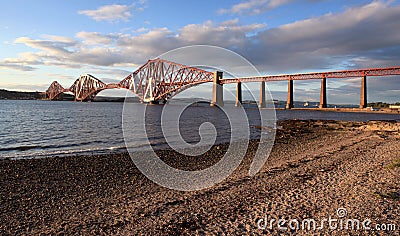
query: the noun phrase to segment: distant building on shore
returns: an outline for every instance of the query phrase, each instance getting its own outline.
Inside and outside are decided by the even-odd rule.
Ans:
[[[400,109],[400,105],[389,105],[389,108],[392,109]]]

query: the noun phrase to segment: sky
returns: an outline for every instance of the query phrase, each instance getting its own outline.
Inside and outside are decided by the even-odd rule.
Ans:
[[[105,82],[120,81],[147,61],[176,48],[194,45],[211,45],[226,48],[244,57],[263,74],[267,75],[393,66],[400,66],[400,1],[344,0],[235,0],[171,1],[151,0],[123,1],[91,0],[84,1],[72,0],[33,0],[2,1],[0,11],[0,88],[23,91],[45,91],[54,80],[68,88],[80,74],[90,73]],[[400,102],[400,85],[398,76],[368,78],[368,101]],[[328,103],[357,104],[359,100],[360,78],[328,80]],[[320,81],[294,81],[295,101],[319,101]],[[287,82],[272,82],[267,85],[274,99],[286,100]],[[211,94],[211,85],[202,85],[191,89],[191,96],[210,98]],[[254,94],[258,93],[259,85],[252,83],[246,85]],[[101,92],[100,95],[113,95],[126,94],[112,90]],[[234,85],[227,88],[234,90]]]

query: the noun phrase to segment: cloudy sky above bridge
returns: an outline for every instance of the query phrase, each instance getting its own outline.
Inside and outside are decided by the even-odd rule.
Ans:
[[[213,0],[193,1],[163,1],[149,0],[127,1],[80,1],[76,0],[62,1],[38,0],[32,1],[14,0],[2,2],[0,24],[0,88],[15,90],[32,90],[44,91],[53,80],[59,81],[63,86],[69,87],[80,74],[90,73],[106,82],[119,81],[148,60],[178,47],[200,44],[220,46],[234,51],[252,62],[262,74],[278,74],[390,66],[400,65],[400,1],[342,0],[253,0],[217,1]],[[356,79],[328,80],[328,103],[358,103],[360,81]],[[397,77],[369,79],[369,101],[399,101],[400,85]],[[319,101],[319,81],[295,81],[295,100]],[[276,82],[268,84],[275,99],[285,100],[286,83]],[[208,84],[191,90],[191,96],[210,97]],[[249,88],[257,93],[258,85],[250,83]]]

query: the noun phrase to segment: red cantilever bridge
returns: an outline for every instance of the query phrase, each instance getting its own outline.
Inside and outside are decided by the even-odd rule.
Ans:
[[[400,75],[400,67],[375,68],[312,73],[295,74],[264,76],[233,78],[222,79],[222,72],[211,72],[197,68],[176,63],[161,59],[148,60],[149,61],[118,83],[113,83],[107,84],[89,74],[81,75],[70,88],[63,88],[56,80],[52,83],[45,93],[47,98],[51,100],[57,99],[62,93],[69,92],[73,93],[76,101],[86,101],[93,100],[98,93],[106,89],[112,89],[117,88],[130,90],[144,102],[157,103],[160,101],[165,101],[186,89],[199,84],[213,82],[213,92],[212,105],[223,105],[223,97],[222,84],[237,83],[237,104],[241,104],[241,83],[248,82],[261,82],[259,107],[265,107],[265,82],[288,80],[288,96],[286,108],[293,108],[293,80],[300,80],[321,79],[320,109],[327,107],[326,90],[326,79],[333,78],[344,78],[361,77],[360,108],[365,108],[367,104],[367,76],[385,76]]]

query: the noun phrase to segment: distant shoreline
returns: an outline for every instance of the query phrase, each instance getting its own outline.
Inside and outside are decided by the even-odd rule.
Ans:
[[[400,109],[380,108],[358,108],[353,104],[340,105],[330,104],[328,108],[321,108],[315,107],[317,103],[311,101],[309,107],[302,107],[300,106],[306,102],[300,101],[295,101],[295,108],[291,108],[294,110],[321,111],[346,112],[358,112],[377,113],[400,114]],[[48,100],[43,98],[43,92],[31,92],[11,91],[3,89],[0,89],[0,100]],[[125,97],[117,97],[97,96],[93,102],[118,102],[122,103],[125,101]],[[285,110],[284,106],[286,102],[282,101],[274,100],[275,110]],[[74,101],[74,97],[70,94],[63,94],[63,98],[57,101]],[[247,100],[242,103],[248,105],[256,105],[258,102],[254,101]],[[132,97],[132,102],[139,102],[138,98]],[[235,101],[226,101],[226,103],[235,103]],[[193,101],[196,99],[192,99]]]
[[[290,110],[297,110],[316,111],[335,112],[358,112],[371,113],[394,114],[400,114],[400,110],[396,109],[392,109],[386,108],[376,109],[372,110],[371,108],[293,108]],[[275,108],[275,110],[286,110],[288,109],[282,108]]]
[[[275,107],[274,110],[293,110],[312,111],[335,112],[352,112],[356,113],[359,112],[363,113],[382,114],[400,114],[400,109],[380,108],[373,108],[369,107],[365,108],[354,108],[346,107],[328,108],[302,107],[296,107],[289,109],[284,108],[280,107]],[[98,103],[108,102],[115,103],[124,103],[126,98],[114,97],[99,97],[94,101],[91,102]],[[18,98],[12,99],[4,98],[0,98],[0,101],[48,101],[50,100],[42,99]],[[68,102],[75,101],[72,99],[70,100],[57,100],[53,102]],[[244,103],[244,105],[252,105],[256,106],[256,103]],[[228,101],[224,103],[229,103],[234,104],[234,101]],[[139,103],[141,102],[135,100],[130,102]],[[261,108],[264,109],[273,109],[271,108]],[[154,104],[157,105],[164,105],[162,104]],[[250,108],[252,107],[247,107]]]

